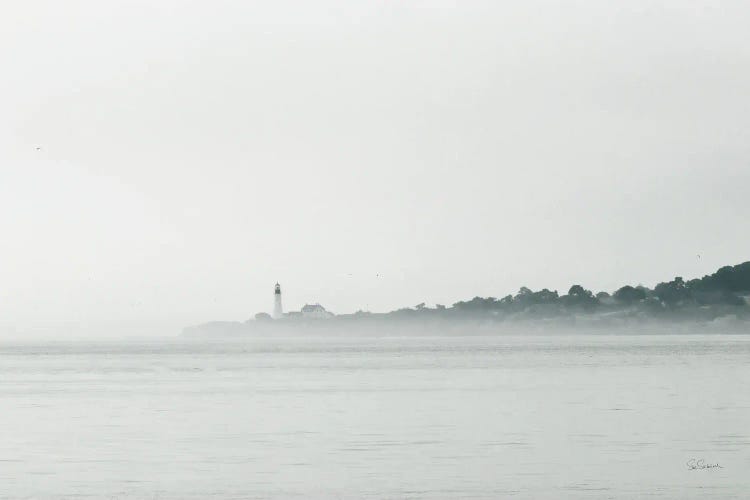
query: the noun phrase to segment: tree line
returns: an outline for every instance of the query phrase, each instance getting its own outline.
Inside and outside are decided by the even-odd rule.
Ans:
[[[633,309],[646,313],[675,312],[691,308],[729,307],[748,308],[747,298],[750,294],[750,261],[733,266],[724,266],[713,274],[687,281],[679,276],[670,281],[659,283],[652,288],[641,285],[624,285],[611,293],[604,291],[594,292],[578,284],[571,286],[566,294],[559,294],[557,290],[542,289],[536,292],[524,286],[514,295],[507,295],[501,298],[477,296],[470,300],[456,302],[450,307],[439,305],[430,309],[423,303],[411,308],[400,309],[386,314],[393,317],[412,316],[424,314],[457,315],[468,315],[528,313],[540,316],[550,316],[562,313],[590,313]]]

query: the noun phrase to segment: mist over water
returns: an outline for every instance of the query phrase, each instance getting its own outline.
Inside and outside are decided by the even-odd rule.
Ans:
[[[474,499],[750,499],[750,240],[747,233],[750,142],[750,2],[685,0],[458,2],[163,0],[4,1],[0,13],[0,471],[0,499],[212,500],[267,498]]]
[[[530,336],[383,338],[274,338],[214,341],[205,340],[0,343],[0,498],[395,498],[745,498],[750,488],[750,400],[746,390],[750,381],[750,337],[725,335],[605,336]],[[722,467],[691,470],[686,464],[693,459]]]

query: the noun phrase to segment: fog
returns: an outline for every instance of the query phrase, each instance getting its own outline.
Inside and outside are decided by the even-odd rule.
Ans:
[[[387,311],[420,303],[449,304],[476,296],[501,297],[524,287],[566,290],[574,283],[609,292],[626,283],[652,286],[675,276],[698,277],[746,260],[750,247],[746,231],[750,136],[750,5],[741,1],[521,2],[156,2],[30,1],[5,4],[0,21],[0,292],[0,338],[147,335],[177,335],[183,326],[214,320],[245,321],[259,311],[272,311],[274,282],[281,282],[287,311],[318,301],[333,312]]]

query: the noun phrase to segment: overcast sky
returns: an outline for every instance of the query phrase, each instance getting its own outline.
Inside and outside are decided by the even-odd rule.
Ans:
[[[461,2],[331,1],[27,1],[3,4],[0,33],[0,338],[44,332],[65,338],[83,332],[94,335],[177,333],[182,326],[210,320],[245,320],[259,311],[271,311],[274,282],[282,283],[286,310],[317,301],[334,312],[382,311],[423,302],[448,304],[477,295],[501,297],[523,286],[564,290],[574,283],[609,292],[623,283],[651,285],[678,275],[691,278],[749,259],[750,103],[750,2],[685,0]]]

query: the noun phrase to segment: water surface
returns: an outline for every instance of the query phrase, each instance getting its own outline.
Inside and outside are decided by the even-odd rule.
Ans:
[[[0,498],[156,498],[163,499],[252,498],[657,498],[747,498],[750,491],[750,336],[568,336],[429,338],[292,338],[218,342],[180,340],[149,342],[0,343]],[[690,470],[685,463],[697,458],[723,468]]]

